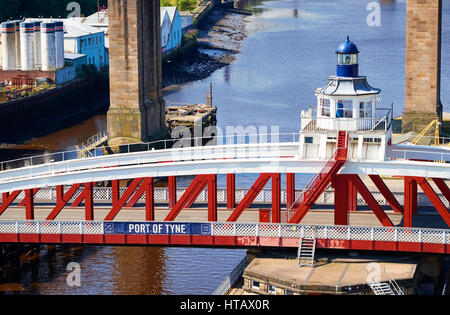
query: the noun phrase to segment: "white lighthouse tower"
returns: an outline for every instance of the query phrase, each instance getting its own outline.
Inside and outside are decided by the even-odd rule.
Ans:
[[[306,112],[302,110],[301,119],[300,154],[303,159],[326,159],[332,156],[336,147],[337,132],[346,131],[349,137],[348,144],[348,160],[384,160],[386,149],[390,142],[392,131],[392,108],[381,108],[377,107],[381,90],[370,86],[365,76],[359,76],[358,63],[358,56],[359,52],[357,47],[347,36],[347,40],[341,43],[336,51],[337,59],[337,71],[336,76],[330,76],[326,85],[316,90],[317,105],[309,108]]]

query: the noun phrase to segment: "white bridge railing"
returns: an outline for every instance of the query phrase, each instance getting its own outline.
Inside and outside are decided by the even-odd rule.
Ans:
[[[298,155],[298,143],[264,143],[260,144],[240,144],[217,146],[189,147],[178,149],[159,150],[149,151],[142,151],[126,154],[117,154],[78,159],[69,160],[13,169],[0,172],[0,182],[16,181],[18,179],[31,178],[39,176],[78,172],[84,170],[90,170],[110,168],[122,166],[153,164],[164,162],[178,162],[226,159],[237,159],[293,157]]]
[[[199,223],[188,223],[209,226],[207,234],[187,231],[182,234],[189,235],[223,236],[238,237],[265,237],[299,239],[307,237],[328,240],[351,240],[370,241],[403,242],[435,244],[450,244],[450,230],[438,229],[392,227],[334,226],[323,226],[283,224],[257,223],[218,223],[203,222]],[[106,226],[113,224],[130,224],[134,226],[139,225],[158,225],[169,224],[174,226],[181,225],[187,225],[187,223],[171,222],[141,222],[137,223],[117,222],[55,221],[0,221],[0,234],[60,234],[83,235],[99,235],[106,234],[113,235],[130,234],[134,233],[114,233],[108,232]],[[158,233],[152,233],[152,228],[147,235],[170,235],[170,233]],[[143,233],[135,233],[141,235]]]
[[[43,187],[35,194],[34,199],[35,203],[44,202],[49,202],[56,201],[56,187]],[[94,187],[93,193],[94,201],[99,202],[111,202],[112,198],[112,191],[111,187]],[[168,203],[169,199],[169,192],[167,187],[154,187],[154,201],[160,203]],[[264,188],[254,200],[254,204],[271,204],[272,200],[272,190],[269,188]],[[317,200],[316,204],[327,205],[334,205],[334,191],[328,188]],[[418,207],[424,207],[433,206],[427,196],[423,193],[419,191],[418,196]],[[224,204],[227,200],[227,189],[223,188],[217,188],[217,201]],[[377,191],[370,192],[381,206],[388,206],[389,204],[382,194]],[[238,203],[242,201],[244,197],[250,189],[238,189],[235,189],[235,201]],[[195,203],[208,203],[208,197],[207,188],[199,194]],[[402,206],[404,203],[404,196],[403,192],[391,192]],[[443,194],[438,194],[438,196],[445,206],[449,208],[450,204]],[[287,194],[286,189],[281,189],[281,202],[284,203],[287,201]],[[357,201],[358,205],[366,205],[365,200],[357,193]],[[82,186],[74,194],[71,200],[73,202],[83,191]],[[185,193],[186,188],[179,188],[177,191],[177,200]],[[25,198],[25,193],[22,191],[15,200],[19,201]],[[295,197],[301,196],[302,190],[295,190]],[[137,201],[140,203],[145,203],[145,197],[143,196]],[[127,187],[121,187],[120,190],[122,196]],[[70,187],[65,187],[66,193]],[[0,193],[0,203],[2,199],[2,195]]]

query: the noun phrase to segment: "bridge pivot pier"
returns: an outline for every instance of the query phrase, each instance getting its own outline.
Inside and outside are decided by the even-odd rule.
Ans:
[[[108,136],[112,144],[134,143],[142,141],[149,141],[163,137],[167,134],[165,123],[165,106],[162,93],[161,46],[160,17],[160,2],[143,0],[108,0],[109,10],[110,52],[110,107],[107,114]]]
[[[406,36],[406,65],[405,108],[402,119],[402,128],[404,133],[411,131],[420,132],[432,121],[436,119],[442,120],[442,106],[440,100],[441,42],[442,20],[442,0],[407,0],[407,7]]]

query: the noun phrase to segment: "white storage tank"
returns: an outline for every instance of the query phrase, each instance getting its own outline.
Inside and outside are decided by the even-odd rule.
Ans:
[[[17,21],[13,21],[15,25],[15,39],[16,63],[16,69],[21,69],[21,50],[20,31],[20,25],[21,21],[19,20],[15,20]]]
[[[35,22],[21,22],[20,25],[21,52],[21,71],[30,71],[35,69],[35,36],[34,32],[35,28]]]
[[[2,70],[16,70],[16,55],[15,32],[15,22],[5,22],[1,24],[2,56]]]
[[[34,34],[35,40],[34,38],[35,44],[35,69],[38,70],[40,69],[42,65],[41,46],[41,21],[35,21],[34,24]]]
[[[54,21],[55,27],[55,35],[56,55],[56,68],[58,69],[63,68],[65,63],[64,54],[64,26],[63,21],[56,21],[55,23]]]
[[[56,56],[55,33],[55,27],[54,23],[50,22],[42,22],[41,25],[41,43],[42,65],[42,71],[51,71],[56,69]]]

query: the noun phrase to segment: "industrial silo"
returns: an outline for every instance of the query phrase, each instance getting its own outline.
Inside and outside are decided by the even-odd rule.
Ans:
[[[30,71],[35,69],[35,36],[34,32],[35,28],[35,22],[21,22],[20,25],[21,54],[21,70],[26,71]]]
[[[15,26],[15,42],[16,60],[16,69],[21,69],[21,50],[20,31],[20,25],[21,21],[19,20],[15,20],[17,21],[13,21]]]
[[[41,49],[41,21],[35,21],[34,23],[35,51],[35,68],[36,70],[40,69],[42,64]]]
[[[15,22],[5,22],[1,24],[2,49],[2,70],[16,70],[16,55],[15,32]]]
[[[55,35],[56,55],[56,68],[63,68],[65,63],[64,56],[64,25],[62,21],[56,21],[58,22],[54,22],[55,26]]]
[[[56,70],[56,56],[55,33],[55,27],[54,23],[50,22],[42,22],[41,25],[41,43],[42,65],[42,70],[47,71]]]

